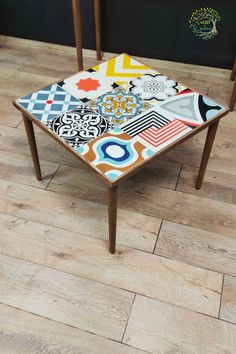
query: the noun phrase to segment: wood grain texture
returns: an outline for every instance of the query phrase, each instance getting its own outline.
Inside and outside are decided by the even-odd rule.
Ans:
[[[236,175],[236,164],[231,162],[235,160],[234,158],[236,151],[236,142],[233,136],[235,133],[236,124],[236,120],[232,118],[232,112],[230,118],[226,117],[225,119],[220,122],[217,135],[215,141],[210,160],[209,159],[208,170],[211,170],[225,173],[226,172],[233,175]],[[204,142],[205,138],[205,132],[201,132],[196,136],[184,143],[179,146],[175,149],[168,153],[166,156],[170,161],[181,163],[191,166],[199,167]]]
[[[177,189],[179,191],[200,196],[207,196],[208,198],[217,200],[233,204],[236,204],[236,175],[233,175],[226,172],[220,172],[207,169],[202,186],[200,190],[195,190],[195,185],[198,169],[192,166],[185,165],[181,171],[180,177],[178,182]]]
[[[166,257],[184,262],[223,273],[236,276],[236,235],[226,236],[212,232],[205,231],[201,229],[196,228],[165,221],[164,220],[156,246],[155,253]]]
[[[41,353],[48,354],[108,354],[114,353],[117,354],[145,354],[146,352],[131,347],[78,329],[44,318],[10,307],[0,304],[0,316],[1,320],[0,327],[0,354],[37,354]]]
[[[146,253],[126,247],[118,246],[116,255],[112,256],[107,251],[102,241],[86,237],[78,233],[71,232],[6,215],[0,214],[0,252],[18,258],[44,265],[92,280],[97,281],[164,301],[214,316],[218,316],[222,283],[222,275],[169,259]]]
[[[76,232],[80,232],[84,235],[102,239],[107,241],[108,237],[107,212],[107,207],[94,203],[88,201],[37,189],[1,180],[0,185],[1,200],[0,207],[1,212],[24,218],[49,225]],[[117,227],[118,237],[117,242],[123,244],[147,251],[153,250],[161,222],[159,219],[143,215],[134,212],[118,209],[118,216]]]
[[[138,183],[139,174],[130,181],[127,181],[120,186],[119,191],[119,197],[118,204],[120,208],[137,211],[142,210],[146,214],[154,217],[158,217],[180,223],[228,236],[232,236],[236,234],[236,219],[235,221],[236,210],[235,205],[231,205],[226,203],[184,193],[179,193],[169,190],[160,188],[154,185],[154,183],[149,185],[147,177],[147,183]],[[72,170],[63,166],[61,171],[59,170],[58,175],[48,188],[52,191],[73,194],[73,191],[79,197],[92,200],[101,203],[105,203],[104,189],[100,181],[96,183],[95,178],[93,178],[92,188],[94,188],[93,193],[89,193],[89,181],[88,176],[89,172],[84,168],[81,177],[81,189],[79,186],[79,181],[76,170]],[[208,196],[205,192],[205,197]],[[139,175],[142,177],[142,173]]]
[[[117,340],[121,340],[131,308],[134,296],[132,293],[104,285],[55,270],[4,255],[0,255],[0,302],[5,304],[55,320],[75,327]]]
[[[53,162],[60,163],[68,164],[74,166],[74,167],[82,165],[80,161],[74,156],[73,156],[61,146],[44,133],[37,127],[35,125],[35,132],[38,150],[40,159],[49,160]],[[20,124],[19,129],[10,128],[0,124],[0,149],[6,151],[20,154],[24,156],[30,156],[30,152],[28,146],[23,124]]]
[[[134,184],[127,181],[120,186],[119,201],[119,205],[128,210],[140,210],[147,215],[161,218],[166,220],[199,228],[203,230],[214,232],[228,236],[234,236],[236,233],[236,205],[230,204],[180,192],[146,185],[147,184]]]
[[[220,318],[225,320],[236,324],[236,277],[226,276],[224,278],[224,283],[222,299],[221,307]]]
[[[225,322],[186,310],[154,300],[140,296],[136,296],[133,308],[124,338],[124,342],[141,349],[145,347],[146,350],[154,354],[170,353],[205,354],[223,354],[221,353],[234,354],[236,351],[236,326]]]
[[[39,181],[35,178],[32,160],[29,156],[23,156],[22,154],[18,154],[7,151],[0,150],[0,178],[7,181],[20,183],[43,189],[47,186],[60,164],[49,161],[41,159],[40,162],[43,176],[43,180]]]
[[[61,165],[55,176],[47,189],[59,193],[63,193],[73,195],[77,197],[101,203],[106,203],[106,186],[85,166],[81,166],[80,168],[66,165]],[[148,185],[152,185],[170,189],[175,189],[181,166],[180,164],[163,160],[154,161],[150,166],[143,169],[141,173],[131,177],[130,180],[133,184],[138,183],[143,183]],[[91,194],[91,187],[93,191]]]

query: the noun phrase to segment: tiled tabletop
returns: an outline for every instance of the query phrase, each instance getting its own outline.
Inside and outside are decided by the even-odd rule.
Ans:
[[[84,160],[111,183],[115,182],[127,173],[136,168],[147,159],[158,153],[186,135],[198,126],[214,118],[226,109],[212,100],[195,92],[170,78],[157,72],[133,59],[126,54],[122,54],[90,69],[76,74],[60,82],[48,86],[17,100],[15,104],[24,108],[54,134],[68,144]]]

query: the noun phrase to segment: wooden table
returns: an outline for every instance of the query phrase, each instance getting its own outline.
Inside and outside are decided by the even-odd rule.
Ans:
[[[83,69],[83,65],[82,44],[82,38],[81,13],[81,9],[80,0],[72,0],[72,9],[74,28],[76,47],[77,57],[78,67],[78,71],[84,70]],[[101,60],[102,56],[101,55],[101,29],[100,6],[101,8],[100,0],[94,0],[94,10],[95,26],[96,44],[97,60]]]
[[[14,101],[14,105],[22,112],[26,131],[35,169],[37,180],[42,179],[32,121],[36,124],[71,153],[80,159],[107,184],[108,190],[109,248],[110,253],[115,253],[116,236],[117,190],[120,183],[175,147],[204,129],[208,128],[206,140],[196,185],[197,190],[201,187],[219,121],[229,110],[205,96],[164,75],[133,59],[128,54],[122,54],[88,70],[80,72],[70,77]]]

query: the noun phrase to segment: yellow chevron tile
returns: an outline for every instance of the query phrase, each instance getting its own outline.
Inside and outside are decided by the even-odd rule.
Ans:
[[[130,81],[130,79],[138,77],[146,73],[154,71],[149,67],[144,65],[133,59],[127,54],[122,54],[109,60],[108,61],[93,67],[93,69],[101,73],[107,77],[111,79],[118,84],[122,84],[126,82]]]

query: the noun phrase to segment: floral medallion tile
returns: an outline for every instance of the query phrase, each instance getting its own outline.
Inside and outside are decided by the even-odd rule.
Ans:
[[[93,70],[87,70],[72,76],[58,83],[65,90],[78,99],[85,103],[90,100],[98,97],[118,86],[118,85],[111,81],[107,80],[106,76],[105,76],[100,73]]]
[[[85,159],[105,175],[110,180],[114,180],[120,176],[125,172],[138,165],[154,154],[154,151],[148,148],[138,141],[133,140],[131,136],[130,136],[119,128],[116,128],[111,131],[104,134],[98,138],[84,145],[80,146],[77,150]]]
[[[18,103],[29,112],[35,116],[39,120],[44,123],[56,116],[64,112],[68,112],[78,106],[80,106],[84,103],[72,96],[55,83],[49,86],[38,91],[32,93],[17,100],[17,104]]]
[[[118,126],[139,114],[141,112],[149,108],[150,107],[149,103],[141,101],[141,99],[136,95],[132,93],[120,86],[94,100],[89,101],[88,106],[93,110],[97,112],[107,118],[114,126]]]
[[[92,140],[98,137],[104,133],[112,127],[109,121],[104,117],[88,109],[83,107],[70,112],[65,113],[53,119],[48,121],[47,126],[58,136],[71,146],[75,148]]]
[[[132,79],[134,80],[129,81],[129,85],[125,84],[125,87],[129,89],[129,92],[134,94],[138,96],[143,101],[148,103],[153,106],[174,96],[180,92],[186,89],[186,87],[171,79],[164,75],[157,73],[147,73],[138,78]]]

